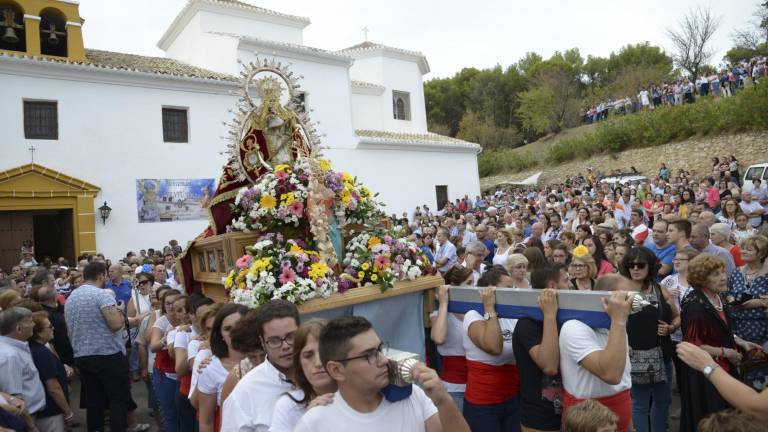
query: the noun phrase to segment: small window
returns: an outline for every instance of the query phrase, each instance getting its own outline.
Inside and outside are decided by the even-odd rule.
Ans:
[[[297,92],[293,99],[294,107],[295,105],[296,112],[302,113],[306,113],[307,96],[306,92]]]
[[[163,108],[162,111],[163,135],[164,142],[175,143],[188,143],[188,110],[184,108]]]
[[[24,101],[24,130],[26,139],[35,139],[58,140],[58,125],[57,102],[43,101]]]
[[[410,97],[408,92],[393,90],[393,114],[395,119],[402,120],[411,120],[410,103]]]

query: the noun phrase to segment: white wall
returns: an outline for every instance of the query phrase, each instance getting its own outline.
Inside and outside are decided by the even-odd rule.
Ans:
[[[205,33],[201,29],[201,14],[197,13],[190,21],[186,27],[182,30],[166,52],[166,56],[189,64],[227,74],[234,74],[238,73],[235,58],[239,41],[235,38]]]
[[[400,215],[404,210],[411,214],[416,206],[426,204],[432,209],[437,209],[437,203],[435,189],[435,185],[447,185],[449,199],[454,200],[467,194],[471,196],[479,195],[480,189],[475,153],[469,153],[419,152],[421,151],[406,152],[394,150],[362,149],[351,151],[340,149],[332,149],[326,152],[337,170],[345,170],[365,183],[374,192],[379,192],[381,200],[386,204],[385,211],[388,215],[394,213]]]
[[[53,79],[6,75],[0,71],[0,80],[5,92],[0,100],[0,116],[3,126],[0,135],[3,157],[0,161],[0,170],[30,163],[30,156],[27,150],[32,144],[37,148],[34,162],[101,187],[102,192],[95,200],[95,208],[107,201],[113,211],[105,226],[99,219],[96,228],[97,248],[109,257],[118,258],[130,250],[151,247],[161,247],[174,237],[183,245],[201,232],[208,224],[207,220],[195,221],[138,224],[135,179],[140,178],[218,178],[225,159],[218,153],[225,148],[220,137],[227,132],[221,122],[228,119],[227,109],[235,102],[232,96]],[[23,98],[58,101],[59,141],[25,140],[23,133]],[[161,106],[189,106],[190,142],[186,144],[163,143],[162,132]]]
[[[364,94],[359,94],[353,93],[351,98],[352,106],[352,113],[353,125],[355,129],[372,130],[383,130],[384,116],[391,115],[391,106],[387,111],[382,105],[381,100],[381,96]]]
[[[298,90],[307,92],[307,110],[312,110],[309,114],[312,120],[320,123],[317,128],[319,134],[326,134],[321,140],[324,146],[336,148],[352,148],[357,144],[352,125],[350,80],[347,67],[340,64],[329,64],[292,57],[264,55],[259,56],[268,59],[274,58],[284,63],[293,62],[291,69],[295,75],[303,75],[304,79],[299,82],[302,87]],[[245,50],[241,49],[238,53],[239,58],[245,63],[256,60],[252,50]]]
[[[366,98],[358,97],[353,98],[353,113],[359,109],[366,112],[373,112],[371,104],[378,104],[379,115],[374,118],[355,115],[354,128],[359,129],[368,129],[415,133],[427,133],[427,127],[422,76],[417,62],[381,56],[370,57],[358,58],[350,69],[350,75],[352,79],[383,85],[386,89],[382,95],[375,97],[376,102]],[[392,90],[407,91],[410,95],[411,120],[394,120],[392,104]]]
[[[216,32],[229,33],[294,44],[303,44],[303,31],[301,28],[261,21],[256,18],[223,14],[211,11],[200,11],[201,21],[201,30],[204,32]]]

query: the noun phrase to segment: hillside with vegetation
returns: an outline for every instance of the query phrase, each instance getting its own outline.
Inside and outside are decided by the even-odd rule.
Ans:
[[[730,99],[698,98],[695,104],[670,107],[612,118],[597,125],[582,125],[585,110],[607,101],[637,96],[641,90],[673,83],[686,77],[693,82],[700,76],[710,76],[722,71],[714,70],[710,37],[718,31],[720,20],[706,8],[692,9],[676,29],[667,29],[673,51],[668,52],[647,42],[627,45],[605,57],[582,55],[578,48],[557,52],[547,59],[531,51],[514,64],[487,69],[465,68],[452,77],[433,79],[424,84],[429,127],[431,131],[479,143],[484,149],[478,160],[480,175],[484,177],[501,173],[512,173],[623,150],[653,146],[716,134],[763,130],[766,126],[765,86]],[[755,21],[732,30],[733,45],[723,60],[732,65],[768,55],[768,2],[761,2],[755,13]]]

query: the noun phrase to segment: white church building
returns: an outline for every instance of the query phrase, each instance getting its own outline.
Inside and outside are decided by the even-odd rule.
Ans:
[[[18,261],[21,241],[34,239],[38,261],[44,256],[74,258],[79,254],[101,252],[114,260],[140,248],[161,247],[174,238],[184,245],[209,224],[194,207],[207,180],[218,180],[224,162],[226,121],[231,120],[241,64],[268,57],[291,65],[291,71],[302,76],[300,100],[318,124],[326,154],[336,169],[347,170],[379,193],[388,214],[410,212],[422,203],[434,208],[445,200],[480,194],[476,157],[480,145],[428,132],[422,77],[431,70],[423,53],[366,42],[336,52],[305,45],[303,30],[311,23],[308,18],[284,14],[236,0],[189,0],[157,43],[167,56],[151,57],[85,48],[81,30],[85,24],[75,0],[0,0],[0,150],[0,267],[7,268]],[[159,222],[139,221],[137,197],[148,186],[169,200]],[[112,208],[105,220],[99,208]]]

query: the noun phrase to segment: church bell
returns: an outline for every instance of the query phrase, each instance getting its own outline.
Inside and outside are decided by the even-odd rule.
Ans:
[[[14,44],[19,42],[19,39],[13,27],[7,27],[2,37],[3,42]]]
[[[47,40],[50,45],[54,45],[55,46],[59,44],[59,38],[58,38],[55,25],[52,24],[50,28],[50,32],[49,36]]]

